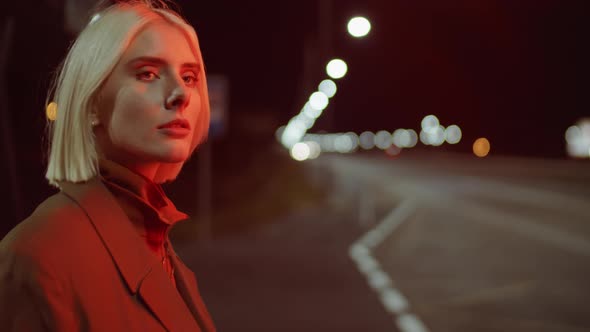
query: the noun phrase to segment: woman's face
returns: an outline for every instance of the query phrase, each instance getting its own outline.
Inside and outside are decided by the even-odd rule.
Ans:
[[[160,163],[173,163],[184,162],[189,156],[197,118],[201,108],[200,92],[198,86],[200,66],[192,51],[188,40],[180,29],[163,21],[148,25],[134,38],[100,91],[98,101],[98,116],[100,124],[94,129],[99,150],[102,155],[152,179]]]

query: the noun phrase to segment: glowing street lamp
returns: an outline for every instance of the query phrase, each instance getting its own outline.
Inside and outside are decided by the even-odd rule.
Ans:
[[[371,28],[371,24],[366,18],[362,17],[353,17],[355,18],[350,19],[347,26],[348,31],[351,36],[358,38],[364,37],[370,32]]]
[[[347,71],[347,65],[343,60],[339,59],[333,59],[328,63],[326,67],[326,71],[329,76],[334,79],[338,79],[344,77]]]

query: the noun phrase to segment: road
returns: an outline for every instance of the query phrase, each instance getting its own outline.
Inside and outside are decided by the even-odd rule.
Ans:
[[[179,253],[196,273],[204,297],[221,331],[395,331],[410,332],[433,331],[590,331],[590,325],[590,185],[590,163],[497,157],[484,159],[458,155],[409,154],[393,159],[371,154],[361,155],[326,155],[302,165],[316,185],[329,189],[326,199],[302,211],[288,211],[272,225],[249,232],[215,239],[207,244],[176,244]]]

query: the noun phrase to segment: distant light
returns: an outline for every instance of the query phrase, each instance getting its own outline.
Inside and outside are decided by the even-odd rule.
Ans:
[[[396,129],[393,133],[392,135],[392,139],[393,143],[394,144],[399,147],[403,147],[402,143],[401,142],[401,137],[402,135],[405,131],[405,129]]]
[[[405,147],[408,148],[412,148],[416,146],[418,141],[418,136],[416,132],[412,129],[408,129],[407,131],[410,136],[410,143]]]
[[[473,151],[476,156],[480,157],[484,157],[488,155],[490,151],[490,145],[489,141],[485,138],[479,138],[474,142],[473,147]]]
[[[452,125],[448,127],[445,130],[444,134],[446,142],[450,144],[455,144],[459,143],[462,137],[462,133],[460,128],[456,125]]]
[[[283,125],[278,128],[275,133],[275,138],[278,140],[276,141],[281,141],[281,138],[284,131],[286,127],[287,126]]]
[[[328,98],[332,98],[335,94],[337,91],[337,87],[334,81],[333,81],[329,79],[325,79],[319,84],[318,89],[319,91],[324,93]]]
[[[333,59],[327,64],[326,69],[327,73],[331,78],[335,79],[339,79],[345,76],[347,72],[347,65],[343,60],[339,59]]]
[[[317,91],[312,94],[309,99],[309,105],[313,108],[317,110],[324,110],[327,106],[329,102],[329,100],[327,96],[322,92]]]
[[[431,145],[430,139],[430,135],[426,132],[427,131],[421,130],[419,136],[421,142],[425,145]]]
[[[579,158],[590,158],[590,118],[581,118],[573,125],[566,130],[565,135],[567,152],[570,157]]]
[[[359,137],[359,143],[361,147],[362,148],[366,150],[372,149],[375,145],[375,134],[369,131],[364,131]]]
[[[566,142],[569,144],[573,144],[582,137],[582,131],[579,126],[575,125],[569,127],[566,131],[565,136]]]
[[[400,138],[400,144],[402,144],[398,147],[409,147],[411,143],[411,136],[409,132],[410,131],[405,130],[401,133]]]
[[[310,117],[306,114],[305,113],[301,113],[296,116],[297,121],[302,122],[300,123],[304,124],[306,130],[311,128],[314,124],[315,123],[315,119]]]
[[[46,113],[47,119],[54,122],[57,116],[57,103],[55,102],[51,102],[47,105],[46,109]]]
[[[326,134],[328,135],[323,135],[321,145],[321,149],[324,151],[331,152],[335,151],[335,139],[334,135],[330,134]]]
[[[306,114],[309,117],[316,119],[322,114],[322,110],[312,108],[308,100],[304,106],[302,110],[302,113]]]
[[[371,29],[371,25],[370,23],[366,18],[362,17],[355,17],[350,20],[349,21],[347,27],[349,34],[350,34],[354,37],[363,37],[367,35]]]
[[[309,147],[310,151],[310,153],[308,159],[314,159],[318,158],[321,152],[321,148],[319,144],[317,142],[313,141],[307,141],[302,143],[306,144]]]
[[[353,151],[357,149],[359,145],[359,137],[356,133],[352,132],[348,132],[346,135],[349,137],[350,137],[352,144],[352,148],[351,150]]]
[[[379,148],[383,150],[387,149],[388,148],[392,145],[392,135],[388,132],[384,130],[382,130],[377,133],[375,137],[375,145]]]
[[[334,146],[336,150],[337,151],[341,153],[347,153],[351,152],[353,148],[353,144],[352,140],[349,136],[345,135],[341,135],[337,136],[334,142]]]
[[[433,115],[426,115],[428,116],[424,117],[421,123],[421,126],[424,131],[428,132],[432,130],[435,130],[440,124],[440,123],[437,117]]]
[[[292,158],[298,161],[303,161],[309,158],[311,153],[309,145],[301,142],[294,144],[290,151]]]
[[[439,146],[443,144],[445,140],[445,129],[444,127],[439,125],[440,126],[434,127],[436,128],[431,128],[425,132],[429,135],[430,144],[434,146]]]

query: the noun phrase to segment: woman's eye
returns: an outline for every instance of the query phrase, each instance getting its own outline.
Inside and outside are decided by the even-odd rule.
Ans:
[[[196,75],[193,74],[183,75],[183,79],[185,83],[186,84],[190,86],[195,86],[198,80]]]
[[[149,71],[144,71],[146,72],[142,72],[137,75],[137,78],[144,81],[152,81],[156,79],[157,78],[159,78],[158,75],[153,72]]]

